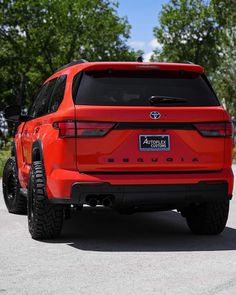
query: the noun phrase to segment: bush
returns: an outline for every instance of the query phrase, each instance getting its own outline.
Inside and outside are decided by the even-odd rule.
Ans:
[[[9,157],[10,157],[11,153],[11,149],[9,147],[8,149],[2,150],[0,150],[0,177],[2,177],[3,169],[6,162]]]
[[[233,152],[233,163],[236,164],[236,147],[234,147]]]

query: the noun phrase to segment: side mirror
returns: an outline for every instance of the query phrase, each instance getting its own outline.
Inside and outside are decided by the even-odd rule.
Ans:
[[[12,105],[7,107],[6,107],[4,111],[4,116],[7,121],[15,122],[16,123],[20,121],[21,117],[21,107],[18,105]]]

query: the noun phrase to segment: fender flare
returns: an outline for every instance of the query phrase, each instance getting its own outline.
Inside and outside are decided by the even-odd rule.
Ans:
[[[18,167],[17,154],[16,144],[14,140],[12,143],[11,154],[12,157],[15,157],[15,160],[17,169],[18,171]]]
[[[35,161],[41,161],[44,166],[43,146],[43,145],[41,141],[39,140],[35,140],[37,141],[33,142],[32,149],[32,164]]]

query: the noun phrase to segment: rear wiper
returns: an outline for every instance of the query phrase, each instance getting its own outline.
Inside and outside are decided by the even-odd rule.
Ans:
[[[183,98],[176,97],[160,96],[152,96],[148,99],[151,105],[152,103],[153,105],[163,103],[186,103],[187,101],[187,99]]]

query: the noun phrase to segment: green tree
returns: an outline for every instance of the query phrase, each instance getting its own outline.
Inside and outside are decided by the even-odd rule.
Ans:
[[[126,43],[129,36],[130,26],[126,18],[122,18],[117,15],[117,3],[108,0],[18,0],[3,0],[0,4],[0,44],[1,48],[0,53],[1,62],[0,77],[1,82],[0,110],[7,104],[19,102],[23,100],[28,104],[34,92],[44,79],[60,66],[74,60],[83,58],[90,61],[101,60],[134,60],[136,56],[135,52],[130,50]]]
[[[209,1],[199,0],[171,0],[166,4],[163,7],[159,17],[160,25],[154,28],[154,34],[157,39],[163,46],[162,50],[155,50],[151,60],[161,60],[181,62],[187,61],[203,65],[214,86],[220,98],[224,98],[227,106],[232,115],[235,115],[236,102],[235,75],[235,58],[236,60],[235,50],[236,46],[235,41],[236,19],[236,4],[232,1],[213,0]]]
[[[235,119],[236,117],[236,5],[235,1],[230,1],[212,0],[212,4],[214,9],[216,19],[219,24],[224,28],[225,35],[224,42],[221,43],[223,58],[222,62],[213,75],[213,82],[216,90],[219,96],[223,99],[225,104],[227,108]]]

